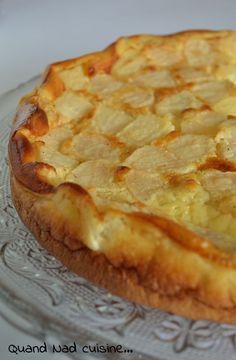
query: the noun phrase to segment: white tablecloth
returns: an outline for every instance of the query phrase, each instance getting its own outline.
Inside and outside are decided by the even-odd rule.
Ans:
[[[169,33],[185,29],[196,28],[218,29],[235,28],[236,0],[230,0],[85,0],[0,0],[0,94],[29,79],[40,72],[51,62],[77,56],[87,52],[95,51],[104,47],[122,35],[145,33]],[[65,356],[45,354],[39,356],[27,354],[17,355],[9,354],[7,348],[10,343],[39,345],[39,342],[18,330],[0,318],[0,360],[12,359],[23,360],[27,359],[64,360]],[[7,318],[8,313],[4,305],[4,313]]]

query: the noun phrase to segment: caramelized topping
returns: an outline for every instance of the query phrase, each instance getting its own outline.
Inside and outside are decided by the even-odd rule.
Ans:
[[[148,214],[145,218],[180,243],[205,254],[210,248],[209,239],[199,243],[199,236],[193,237],[192,233],[183,233],[181,226],[200,230],[205,234],[209,232],[218,233],[226,239],[236,239],[236,224],[235,201],[231,194],[235,194],[236,144],[236,53],[232,43],[236,37],[230,32],[192,32],[163,37],[153,36],[138,36],[121,39],[104,51],[66,62],[52,65],[40,87],[27,101],[23,100],[17,113],[9,149],[12,168],[19,180],[35,192],[48,192],[68,182],[83,188],[98,206],[107,206],[123,208],[138,207]],[[227,247],[222,240],[213,245],[226,251]],[[218,252],[214,250],[214,256],[218,257]],[[170,222],[177,225],[170,226]]]
[[[212,169],[218,170],[222,172],[232,172],[236,171],[236,165],[232,163],[229,161],[217,158],[218,157],[214,157],[207,159],[207,161],[203,164],[201,164],[198,168],[199,170],[203,170]]]

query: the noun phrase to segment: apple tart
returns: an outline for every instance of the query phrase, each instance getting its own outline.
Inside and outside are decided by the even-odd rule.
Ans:
[[[41,244],[71,270],[114,293],[130,300],[156,307],[195,319],[209,319],[236,324],[236,31],[200,31],[184,32],[166,36],[142,35],[121,38],[103,51],[50,65],[38,87],[19,102],[9,141],[9,155],[12,197],[20,217]]]

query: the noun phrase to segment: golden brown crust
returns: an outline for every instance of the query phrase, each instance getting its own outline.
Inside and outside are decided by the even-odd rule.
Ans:
[[[189,103],[188,107],[181,110],[181,115],[186,122],[193,112],[212,112],[212,95],[201,103],[202,90],[194,90],[197,94],[193,102],[190,91],[196,85],[191,80],[184,82],[180,70],[188,71],[191,66],[198,72],[199,70],[194,58],[202,54],[212,60],[205,38],[213,43],[218,40],[218,56],[225,50],[220,41],[235,34],[229,31],[218,32],[203,30],[197,30],[164,36],[138,35],[120,39],[103,51],[91,54],[78,58],[52,64],[45,74],[41,84],[35,92],[22,100],[16,115],[9,143],[9,157],[12,174],[12,193],[15,205],[22,219],[41,243],[71,269],[92,281],[128,299],[158,307],[197,319],[203,318],[236,323],[235,309],[236,301],[236,282],[235,278],[236,258],[235,245],[230,242],[228,247],[220,247],[218,242],[210,241],[206,235],[172,219],[164,214],[145,212],[145,207],[138,198],[125,210],[120,208],[118,202],[97,204],[93,195],[94,185],[90,185],[89,190],[78,184],[59,176],[60,171],[47,160],[41,161],[40,149],[47,148],[44,139],[50,131],[64,124],[65,116],[58,119],[58,114],[53,113],[51,106],[66,93],[72,96],[82,97],[81,107],[86,109],[83,119],[72,128],[72,133],[64,141],[60,155],[65,160],[67,147],[96,114],[93,105],[100,96],[84,89],[68,89],[58,74],[80,66],[84,75],[91,81],[101,74],[109,77],[114,67],[121,58],[129,42],[132,50],[149,40],[152,51],[152,41],[159,41],[163,48],[157,68],[166,78],[162,87],[154,89],[152,95],[146,90],[145,97],[158,99],[157,110],[165,118],[165,101],[182,92]],[[173,46],[176,42],[180,47],[196,36],[200,43],[190,45],[191,65],[186,67],[178,56],[175,63],[170,55],[172,74],[167,74],[161,63],[167,53],[174,54]],[[235,163],[215,155],[211,148],[209,156],[197,164],[197,169],[202,175],[207,170],[229,173],[235,171]],[[98,136],[100,143],[110,144],[111,153],[117,156],[117,152],[122,160],[134,150],[132,142],[126,149],[126,133],[120,139],[111,133],[103,133]],[[198,186],[200,180],[193,177],[185,178],[182,173],[176,174],[172,171],[165,175],[168,183],[177,193],[179,188],[194,189]],[[153,150],[170,145],[181,138],[181,132],[178,123],[174,131],[171,126],[165,136],[152,139],[151,145]],[[129,164],[120,162],[114,171],[112,180],[115,186],[123,183],[133,170]],[[148,113],[145,104],[137,109],[128,103],[124,103],[122,108],[126,113],[125,124],[129,124],[130,118]],[[70,164],[72,170],[81,160],[77,158],[78,154],[74,152]],[[234,94],[232,86],[221,84],[226,93]],[[156,68],[150,63],[144,69],[143,76]],[[105,158],[102,164],[109,174],[111,166]],[[118,82],[115,75],[115,86],[120,86],[123,74]],[[205,66],[205,77],[209,69],[208,62]],[[222,144],[218,144],[218,152],[223,151]],[[227,116],[234,122],[234,114]],[[213,64],[214,71],[218,71],[217,65]],[[143,88],[135,89],[142,94]],[[113,105],[116,112],[117,105],[114,101]],[[151,118],[155,107],[152,105]],[[177,80],[173,83],[173,73]],[[128,90],[131,85],[126,85]]]
[[[71,270],[75,272],[96,284],[110,290],[112,292],[129,300],[166,310],[177,314],[191,317],[193,319],[208,319],[223,322],[227,322],[236,324],[236,307],[227,308],[216,306],[206,304],[197,297],[194,289],[189,289],[177,294],[169,294],[157,289],[153,290],[145,285],[145,279],[139,278],[136,268],[128,268],[112,265],[104,255],[90,250],[81,242],[77,241],[77,248],[72,250],[61,241],[53,236],[50,229],[40,222],[38,213],[32,212],[32,208],[35,201],[35,196],[29,192],[13,178],[11,178],[11,187],[14,204],[23,221],[43,246]],[[165,278],[167,274],[163,273],[160,275]]]

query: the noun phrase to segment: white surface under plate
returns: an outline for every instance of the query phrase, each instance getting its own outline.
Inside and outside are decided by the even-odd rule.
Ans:
[[[97,288],[82,278],[70,272],[58,261],[45,250],[40,247],[34,238],[23,225],[16,213],[11,201],[9,186],[9,175],[7,165],[7,145],[12,119],[17,103],[22,96],[33,88],[39,79],[35,78],[29,82],[7,93],[0,98],[0,119],[1,123],[0,140],[0,256],[0,299],[19,316],[23,317],[25,330],[44,340],[49,344],[56,340],[64,344],[74,341],[82,346],[86,344],[119,344],[128,349],[132,349],[133,353],[125,353],[116,355],[108,353],[95,357],[99,359],[123,359],[131,360],[135,359],[182,360],[193,360],[201,358],[210,360],[235,359],[236,349],[236,327],[207,321],[194,321],[129,302],[109,294],[105,290]],[[78,352],[70,355],[75,359],[90,360],[90,355]]]

